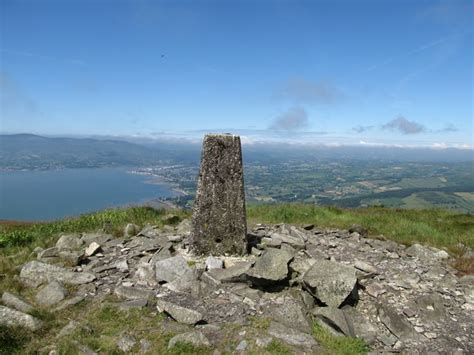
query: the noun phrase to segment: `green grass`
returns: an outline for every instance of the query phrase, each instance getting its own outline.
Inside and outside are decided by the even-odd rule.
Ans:
[[[313,335],[319,344],[326,348],[326,353],[333,355],[350,355],[367,354],[369,350],[368,346],[364,342],[363,340],[349,337],[343,336],[338,337],[331,334],[326,330],[316,323],[313,323]]]
[[[275,205],[267,205],[249,206],[247,210],[248,218],[251,223],[283,223],[302,224],[311,223],[323,227],[348,228],[352,224],[359,224],[368,229],[371,235],[382,235],[388,239],[408,245],[416,242],[446,249],[455,254],[459,253],[458,242],[474,249],[474,216],[470,214],[457,213],[448,211],[431,209],[423,210],[414,210],[379,208],[375,207],[368,208],[346,209],[331,207],[322,207],[306,204],[279,204]]]

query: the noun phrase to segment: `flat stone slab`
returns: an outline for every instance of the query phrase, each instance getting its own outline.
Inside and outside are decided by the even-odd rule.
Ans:
[[[166,301],[158,299],[157,302],[157,309],[161,312],[165,312],[171,316],[172,318],[181,323],[193,325],[202,320],[203,318],[203,314],[195,310],[178,305],[171,302]]]
[[[28,286],[36,287],[43,283],[49,282],[54,280],[59,281],[65,284],[74,285],[79,285],[88,283],[93,281],[97,278],[93,274],[85,272],[72,272],[65,268],[36,261],[31,261],[23,266],[20,273],[20,277]]]
[[[246,273],[252,282],[257,284],[274,283],[282,281],[288,278],[288,271],[289,273],[288,264],[293,257],[293,255],[285,250],[269,248],[256,260],[254,267]]]
[[[35,331],[41,328],[42,322],[34,317],[28,314],[15,310],[0,305],[0,325],[12,327],[19,326],[30,330]]]
[[[246,251],[246,220],[242,157],[240,137],[228,134],[211,134],[204,137],[200,170],[195,201],[193,209],[191,240],[192,247],[196,253],[212,255],[237,254],[242,256]]]
[[[26,313],[30,312],[33,308],[33,307],[18,296],[15,295],[8,292],[4,292],[2,296],[2,302],[7,306],[13,307],[19,311]]]
[[[222,269],[215,269],[209,270],[206,274],[210,275],[214,279],[220,282],[237,282],[242,281],[245,279],[248,269],[249,271],[254,262],[239,262],[228,268]]]
[[[305,288],[316,298],[329,306],[339,307],[353,291],[356,285],[357,279],[355,270],[353,267],[327,260],[317,260],[304,275],[303,280]]]
[[[164,281],[171,282],[179,278],[189,280],[193,278],[193,271],[189,266],[186,260],[181,255],[173,257],[158,261],[155,264],[155,275],[158,282]]]
[[[270,326],[268,330],[268,334],[288,344],[296,346],[305,347],[312,347],[318,345],[314,338],[309,334],[300,331],[281,324],[277,322],[271,322]]]

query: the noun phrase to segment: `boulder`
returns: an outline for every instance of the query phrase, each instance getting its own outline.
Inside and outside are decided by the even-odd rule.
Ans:
[[[88,257],[92,256],[98,252],[101,248],[100,244],[96,243],[97,242],[92,242],[85,250],[84,254],[87,258]]]
[[[203,346],[207,347],[211,345],[209,341],[203,333],[199,331],[191,331],[189,332],[177,335],[170,339],[169,343],[168,344],[168,349],[171,349],[176,346],[177,343],[187,343],[197,347]]]
[[[172,318],[181,323],[193,325],[202,320],[204,316],[203,314],[193,309],[187,308],[171,302],[158,299],[157,302],[157,307],[158,311],[168,313]]]
[[[222,269],[224,265],[223,260],[212,256],[210,256],[206,259],[205,263],[206,267],[207,270],[218,269]]]
[[[315,315],[316,321],[323,327],[329,330],[332,334],[336,335],[344,335],[354,337],[355,335],[353,323],[349,315],[342,309],[337,308],[328,306],[330,307],[318,307],[313,310],[313,315]]]
[[[194,278],[194,274],[192,270],[188,265],[187,261],[181,256],[177,256],[169,258],[156,262],[155,267],[155,275],[158,282],[166,281],[167,282],[171,282],[178,278],[190,280]]]
[[[0,325],[10,327],[22,327],[34,331],[39,330],[42,326],[42,322],[34,317],[28,314],[15,310],[0,305]]]
[[[288,244],[296,249],[304,249],[305,247],[305,240],[300,236],[296,234],[292,235],[280,233],[273,233],[270,235],[271,239],[272,239],[276,241],[280,241],[280,245],[282,243]]]
[[[354,292],[357,280],[355,269],[353,267],[341,264],[337,262],[326,260],[317,260],[311,268],[304,274],[303,279],[304,287],[315,297],[321,302],[329,306],[338,307]]]
[[[51,281],[51,282],[40,290],[37,294],[35,298],[37,304],[48,307],[58,303],[63,300],[67,296],[68,292],[59,282],[55,281]]]
[[[85,272],[72,272],[65,268],[36,261],[30,261],[22,267],[20,274],[21,280],[31,287],[36,287],[43,283],[55,280],[70,285],[79,285],[88,283],[93,281],[97,278],[93,274]]]
[[[27,313],[33,310],[33,307],[22,299],[21,298],[6,291],[6,292],[3,293],[2,298],[2,302],[7,306],[13,307],[19,311],[26,313]]]
[[[114,294],[121,298],[128,299],[149,299],[153,297],[154,293],[154,291],[142,288],[136,287],[124,286],[123,285],[116,287],[114,290]]]
[[[64,249],[71,250],[75,250],[79,249],[83,246],[84,242],[81,238],[80,234],[63,234],[59,239],[56,244],[56,247],[62,250]]]
[[[135,224],[129,223],[125,226],[124,231],[124,236],[127,237],[131,237],[136,235],[139,231],[139,226]]]
[[[239,282],[245,280],[247,271],[250,269],[254,262],[238,262],[231,266],[224,269],[213,269],[203,274],[203,279],[205,275],[209,275],[213,279],[218,281],[218,283],[223,282]]]
[[[277,322],[271,321],[268,331],[268,334],[288,344],[296,346],[305,347],[312,347],[317,345],[317,343],[313,337],[309,334],[300,331],[281,324]]]
[[[289,270],[288,265],[289,261],[293,258],[293,255],[284,250],[269,248],[256,261],[254,267],[247,272],[247,275],[254,284],[260,284],[277,283],[287,279]]]

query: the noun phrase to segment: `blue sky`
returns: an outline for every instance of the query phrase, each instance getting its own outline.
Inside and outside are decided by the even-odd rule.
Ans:
[[[331,144],[406,145],[473,147],[473,1],[264,1],[122,1],[100,0],[92,1],[2,0],[1,5],[1,131],[5,133],[31,132],[39,134],[165,136],[199,137],[205,131],[228,131],[243,134],[246,141],[277,140]]]

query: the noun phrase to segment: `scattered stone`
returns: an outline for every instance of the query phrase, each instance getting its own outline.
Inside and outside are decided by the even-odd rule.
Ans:
[[[354,266],[355,268],[367,273],[377,273],[377,269],[372,265],[366,262],[361,261],[357,260],[354,264]]]
[[[98,243],[94,242],[93,242],[86,248],[84,253],[86,257],[88,257],[92,256],[98,252],[101,248],[101,247]]]
[[[83,295],[77,295],[69,299],[67,299],[62,302],[56,307],[52,310],[55,312],[60,311],[68,307],[72,306],[81,302],[85,299],[85,296]]]
[[[214,279],[220,282],[237,282],[244,281],[246,277],[246,274],[250,269],[254,262],[239,262],[225,269],[216,269],[210,270],[206,273]]]
[[[181,235],[169,235],[171,236],[167,236],[169,242],[176,243],[182,242],[181,241],[185,238]]]
[[[349,233],[354,233],[354,232],[359,234],[360,235],[364,237],[368,235],[368,233],[367,229],[362,226],[357,224],[353,224],[349,229]]]
[[[337,335],[344,335],[348,336],[355,337],[354,327],[350,318],[342,309],[331,307],[318,307],[313,310],[313,313],[316,317],[316,319],[320,325],[329,330],[332,334]]]
[[[194,278],[194,275],[186,260],[181,256],[176,256],[156,262],[155,267],[155,275],[158,282],[162,281],[171,282],[178,278],[185,278],[190,279]]]
[[[114,294],[118,296],[119,297],[127,299],[148,299],[154,296],[154,291],[150,290],[142,288],[126,286],[119,286],[114,289]]]
[[[386,289],[380,284],[376,282],[373,282],[366,286],[365,291],[366,292],[371,296],[375,298],[379,297],[378,296],[383,294],[386,293]]]
[[[269,346],[273,340],[273,338],[271,337],[257,337],[255,341],[256,346],[260,348],[265,348]]]
[[[305,240],[301,237],[297,235],[292,235],[280,233],[272,233],[270,236],[272,240],[279,241],[281,245],[283,243],[290,245],[296,249],[304,249],[305,247]]]
[[[222,269],[224,266],[223,260],[217,258],[212,256],[210,256],[205,260],[206,270],[218,269]]]
[[[191,344],[194,346],[199,347],[201,346],[208,347],[211,345],[209,341],[203,333],[199,331],[193,331],[189,332],[177,335],[170,339],[169,343],[168,344],[168,349],[171,349],[175,347],[177,343],[186,343]]]
[[[81,236],[78,234],[65,234],[60,237],[55,246],[61,250],[65,249],[74,250],[80,249],[83,245],[85,243],[81,240]]]
[[[25,328],[34,331],[39,330],[42,326],[42,322],[34,317],[28,314],[15,310],[0,305],[0,325],[10,327],[16,327],[16,326]]]
[[[195,324],[203,319],[203,314],[195,310],[183,307],[173,303],[166,301],[158,299],[157,302],[157,308],[159,312],[165,312],[171,316],[172,318],[181,323],[194,325]]]
[[[137,341],[136,340],[133,336],[127,335],[122,335],[118,340],[116,344],[119,349],[124,352],[129,352],[135,345]]]
[[[55,281],[51,281],[50,283],[40,290],[37,294],[35,299],[37,304],[48,307],[58,303],[64,299],[68,295],[67,291],[59,282]]]
[[[21,298],[6,291],[5,291],[2,296],[2,302],[7,306],[13,307],[19,311],[26,313],[28,313],[33,310],[33,307],[22,299]]]
[[[413,245],[406,249],[407,256],[408,255],[417,258],[423,261],[424,262],[433,262],[439,259],[437,255],[432,251],[430,249],[419,244],[413,244]]]
[[[135,236],[139,231],[139,226],[135,224],[129,223],[125,226],[124,231],[124,236],[127,237]]]
[[[289,273],[288,264],[293,257],[294,256],[284,250],[275,249],[271,248],[266,250],[256,261],[254,267],[247,272],[247,275],[253,283],[259,285],[280,282],[288,278],[288,271]]]
[[[294,329],[276,322],[271,322],[268,330],[268,334],[286,343],[291,345],[305,347],[310,347],[318,345],[315,340],[311,335]]]
[[[57,335],[56,338],[59,338],[67,336],[71,334],[78,328],[79,324],[79,323],[73,320],[71,320],[68,324],[61,329]]]
[[[28,286],[36,287],[43,283],[54,280],[62,282],[65,284],[75,285],[79,285],[91,282],[96,279],[95,275],[85,272],[73,272],[61,267],[36,261],[30,261],[21,268],[20,277]]]
[[[246,340],[242,340],[237,346],[235,350],[239,352],[240,351],[245,351],[247,349],[248,345],[248,344]]]
[[[192,222],[192,237],[191,244],[194,251],[199,254],[222,255],[226,253],[243,255],[246,251],[246,218],[242,158],[240,137],[228,134],[221,134],[217,135],[206,135],[204,138],[200,171],[198,181],[196,196],[194,204]]]
[[[337,308],[354,292],[357,280],[354,268],[336,262],[325,260],[317,260],[311,268],[304,274],[303,279],[305,288],[315,297],[323,303]]]
[[[119,309],[124,311],[128,311],[132,309],[140,309],[146,307],[148,303],[148,299],[142,298],[137,298],[139,299],[134,299],[128,300],[124,302],[119,303],[118,306]]]
[[[129,270],[128,264],[126,259],[122,259],[124,260],[117,261],[114,266],[115,266],[116,270],[117,269],[121,272],[128,272]]]
[[[414,330],[408,321],[399,313],[391,307],[386,305],[380,305],[378,309],[378,315],[382,323],[386,326],[388,330],[398,338],[406,339],[413,337],[414,333],[416,334]]]

